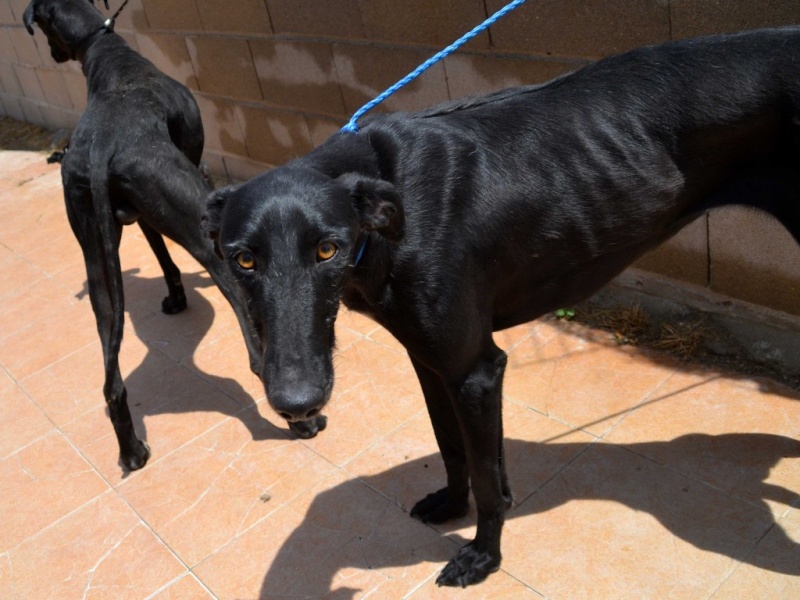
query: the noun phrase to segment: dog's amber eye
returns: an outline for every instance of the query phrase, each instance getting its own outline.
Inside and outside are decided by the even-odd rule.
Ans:
[[[253,270],[255,267],[255,259],[252,253],[245,251],[239,253],[235,256],[235,260],[240,267],[245,270]]]
[[[317,249],[317,259],[320,261],[326,261],[332,258],[336,254],[337,250],[337,246],[331,242],[322,242]]]

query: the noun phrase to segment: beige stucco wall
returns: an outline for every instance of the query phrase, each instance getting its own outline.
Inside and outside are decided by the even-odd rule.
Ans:
[[[241,180],[302,154],[338,130],[352,112],[459,35],[505,4],[503,0],[130,0],[118,23],[117,31],[161,69],[193,90],[202,110],[206,132],[206,160],[214,171]],[[531,0],[386,102],[382,110],[420,109],[444,100],[510,86],[543,81],[603,56],[642,45],[704,34],[786,24],[800,24],[800,0]],[[800,315],[800,249],[779,225],[754,214],[727,208],[695,223],[668,244],[642,260],[639,266],[726,294]],[[20,21],[28,0],[0,0],[0,114],[53,128],[74,126],[86,103],[85,82],[77,64],[55,65],[42,35],[30,38]],[[112,12],[122,2],[111,0]]]

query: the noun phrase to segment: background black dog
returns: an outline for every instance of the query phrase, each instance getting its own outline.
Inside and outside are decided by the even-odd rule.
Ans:
[[[447,474],[447,487],[417,502],[411,514],[427,522],[440,522],[465,514],[470,484],[477,504],[477,536],[449,562],[436,581],[444,585],[477,583],[499,567],[501,527],[512,498],[503,459],[501,392],[506,356],[493,342],[492,331],[510,327],[586,298],[637,258],[712,207],[741,203],[775,215],[797,239],[800,234],[800,28],[785,28],[669,43],[608,58],[544,85],[505,90],[488,96],[449,103],[427,111],[376,116],[358,133],[338,134],[305,157],[209,198],[206,227],[240,285],[266,350],[261,373],[271,405],[289,421],[315,415],[329,398],[333,380],[331,353],[339,301],[378,320],[406,347],[421,384]]]
[[[35,22],[46,35],[54,61],[80,60],[88,85],[88,105],[71,138],[68,150],[62,157],[62,174],[68,218],[85,257],[89,291],[103,348],[105,367],[104,394],[120,447],[121,465],[130,470],[142,468],[151,454],[146,443],[136,437],[127,402],[127,394],[117,361],[123,332],[124,302],[118,249],[123,226],[138,221],[164,272],[169,294],[162,303],[164,313],[176,313],[187,308],[179,270],[170,257],[161,235],[166,235],[186,248],[207,270],[235,310],[245,336],[253,369],[257,372],[261,351],[259,338],[237,299],[237,290],[230,275],[214,253],[213,247],[198,229],[210,185],[198,169],[205,140],[198,106],[187,88],[157,70],[154,65],[132,50],[88,0],[33,0],[23,14],[24,25],[32,35]],[[308,438],[324,427],[324,416],[295,427],[297,433]]]

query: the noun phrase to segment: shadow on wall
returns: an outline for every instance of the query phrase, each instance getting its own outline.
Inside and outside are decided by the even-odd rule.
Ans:
[[[543,531],[537,540],[535,516],[565,506],[572,501],[601,500],[622,504],[637,512],[652,515],[668,532],[698,548],[781,574],[800,576],[800,545],[789,538],[772,517],[766,499],[788,506],[797,501],[799,492],[764,482],[773,466],[784,457],[800,457],[800,442],[789,438],[763,434],[734,434],[714,436],[696,433],[665,442],[626,444],[564,444],[506,440],[506,452],[512,489],[532,485],[529,464],[534,460],[546,478],[532,486],[534,490],[507,514],[508,521],[525,518],[520,535],[531,536],[529,551],[522,557],[505,557],[507,568],[517,561],[546,569],[553,556],[563,548],[558,531]],[[260,598],[289,596],[351,598],[359,590],[339,587],[331,596],[331,587],[338,572],[350,569],[367,570],[449,560],[459,547],[452,543],[419,542],[436,536],[425,535],[426,526],[397,511],[387,511],[375,492],[394,499],[407,512],[416,500],[441,486],[444,476],[439,455],[428,455],[358,481],[347,481],[315,497],[302,522],[282,545],[269,566],[261,588]],[[693,471],[713,462],[719,466],[715,483],[724,490],[734,486],[737,496],[751,502],[749,506],[691,477]],[[474,508],[468,516],[441,528],[445,534],[475,522]],[[767,550],[752,551],[768,531],[771,539]],[[578,456],[550,481],[566,456]],[[687,476],[661,465],[662,461],[678,465]],[[646,542],[635,531],[630,533],[631,544]],[[653,557],[653,549],[643,550],[643,560]],[[462,536],[449,534],[453,541],[464,544]],[[595,523],[587,523],[585,532]]]

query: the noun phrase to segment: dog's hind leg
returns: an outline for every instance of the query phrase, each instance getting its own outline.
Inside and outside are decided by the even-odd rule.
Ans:
[[[139,225],[156,257],[163,271],[169,295],[162,300],[162,311],[166,314],[176,314],[186,309],[187,303],[185,292],[181,280],[181,274],[179,269],[172,260],[162,236],[143,220],[139,218]]]
[[[137,439],[127,401],[127,393],[120,373],[118,358],[122,335],[122,324],[123,314],[114,314],[124,306],[122,295],[122,279],[118,255],[108,256],[107,251],[111,245],[118,249],[122,226],[116,223],[115,238],[108,243],[104,242],[91,213],[84,210],[76,210],[77,206],[86,207],[85,198],[70,197],[69,188],[65,186],[67,194],[67,212],[70,223],[83,251],[90,299],[96,320],[104,357],[105,372],[104,395],[120,449],[120,462],[126,469],[135,470],[144,466],[151,454],[147,442]],[[109,282],[109,274],[113,280]]]
[[[409,514],[425,523],[440,523],[463,516],[468,512],[469,477],[464,444],[455,410],[446,387],[438,375],[429,370],[412,356],[411,361],[420,382],[438,446],[442,456],[447,475],[447,486],[426,496],[415,504]]]

